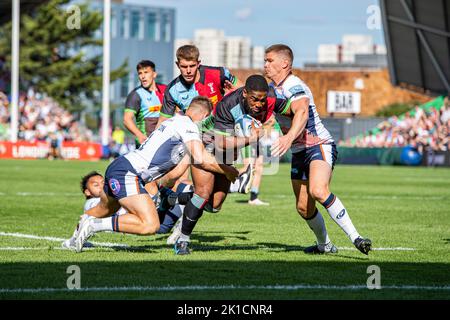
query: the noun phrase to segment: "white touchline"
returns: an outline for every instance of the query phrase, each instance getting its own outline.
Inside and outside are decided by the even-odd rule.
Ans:
[[[66,240],[67,239],[62,238],[43,236],[39,236],[27,234],[17,233],[12,233],[0,232],[0,236],[7,236],[12,237],[32,239],[39,240],[43,240],[59,242]],[[131,246],[124,244],[104,242],[90,242],[99,247],[114,247],[133,248]],[[372,248],[372,250],[377,251],[415,251],[418,249],[412,248],[396,247],[388,248],[390,247],[385,248],[381,247],[379,248]],[[338,247],[339,250],[350,251],[356,251],[356,248],[348,247]],[[28,250],[24,246],[23,249],[10,249],[11,251],[16,250],[16,251],[23,250]],[[274,248],[262,246],[261,249],[272,249]],[[8,251],[7,247],[5,248],[0,247],[0,250]],[[40,250],[30,246],[31,250]],[[44,249],[49,249],[48,247]],[[223,248],[226,250],[226,247]],[[43,250],[44,248],[40,249]]]
[[[4,236],[22,238],[32,239],[39,240],[44,240],[57,242],[61,242],[67,239],[63,238],[51,237],[43,236],[39,236],[27,234],[17,233],[12,233],[0,232],[0,236]],[[93,244],[97,246],[106,247],[129,247],[128,245],[124,244],[113,243],[103,242],[90,242]]]
[[[349,290],[368,290],[367,285],[342,285],[344,286],[295,284],[293,285],[250,285],[246,286],[236,285],[214,286],[201,285],[191,286],[141,286],[119,287],[89,287],[77,289],[59,288],[0,288],[0,293],[34,293],[71,292],[109,292],[144,291],[192,291],[215,290],[284,290],[288,291],[299,290],[338,290],[342,291]],[[450,286],[430,286],[408,285],[390,285],[388,286],[382,286],[381,289],[388,290],[416,290],[439,291],[446,291],[450,290]]]

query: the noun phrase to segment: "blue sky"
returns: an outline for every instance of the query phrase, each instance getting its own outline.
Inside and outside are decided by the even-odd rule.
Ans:
[[[379,44],[385,43],[382,29],[368,30],[366,23],[370,16],[367,12],[368,6],[380,4],[375,0],[249,0],[125,0],[126,3],[143,4],[149,4],[157,6],[171,7],[176,9],[176,38],[193,38],[194,29],[205,28],[215,28],[224,30],[226,36],[247,36],[251,38],[253,45],[267,46],[276,43],[285,43],[293,49],[295,57],[294,65],[299,68],[306,62],[314,62],[317,58],[317,48],[319,44],[340,43],[343,34],[360,34],[373,35],[374,43]]]

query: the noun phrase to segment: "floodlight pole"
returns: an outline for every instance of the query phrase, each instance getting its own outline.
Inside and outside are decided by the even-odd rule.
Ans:
[[[103,39],[103,77],[102,100],[102,124],[101,141],[103,146],[107,146],[109,143],[110,134],[109,129],[110,115],[109,100],[110,96],[109,92],[110,84],[110,37],[111,5],[111,0],[104,0],[104,8]]]
[[[18,115],[19,107],[18,109],[19,99],[19,52],[20,12],[20,0],[12,0],[12,45],[11,60],[12,60],[11,67],[11,98],[10,119],[11,117],[10,138],[11,142],[17,142],[18,134]]]

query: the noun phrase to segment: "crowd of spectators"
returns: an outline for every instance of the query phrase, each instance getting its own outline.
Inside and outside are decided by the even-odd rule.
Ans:
[[[425,111],[418,106],[401,117],[394,116],[381,123],[367,135],[340,142],[341,146],[370,148],[373,147],[397,147],[410,146],[416,149],[421,153],[427,150],[431,151],[446,151],[450,150],[450,102],[448,97],[441,108],[431,108]]]
[[[92,131],[80,126],[79,122],[75,120],[72,114],[58,105],[55,101],[40,94],[30,93],[20,95],[19,100],[19,126],[18,139],[30,142],[46,141],[58,146],[64,141],[72,141],[77,142],[94,140]],[[10,114],[8,97],[2,92],[0,92],[0,140],[9,140]]]

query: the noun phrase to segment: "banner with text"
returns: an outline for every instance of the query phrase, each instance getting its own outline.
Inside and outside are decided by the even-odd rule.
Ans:
[[[346,113],[359,114],[361,111],[361,92],[337,91],[327,91],[327,113]]]
[[[50,144],[46,142],[32,142],[20,141],[16,143],[5,141],[0,141],[0,159],[43,159],[47,158],[50,152]],[[88,142],[63,142],[60,152],[62,158],[69,160],[99,160],[102,155],[102,149],[101,144]]]

